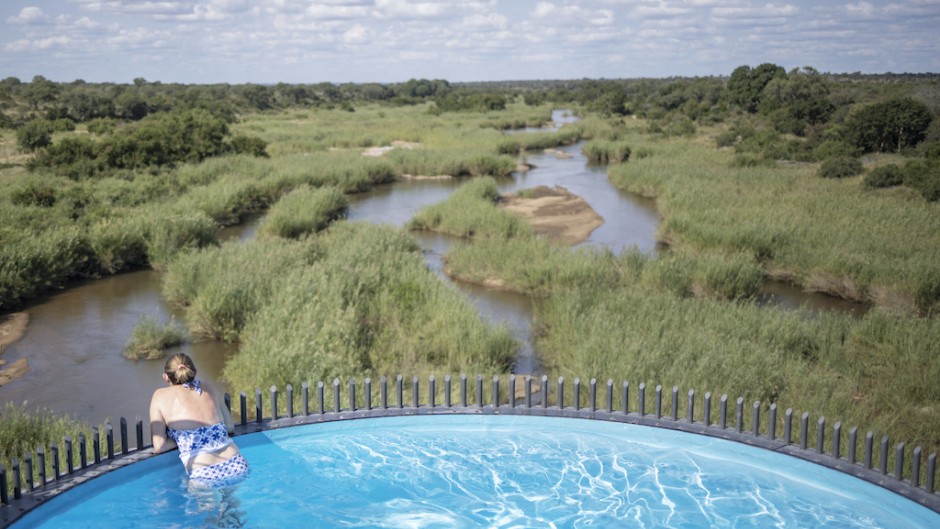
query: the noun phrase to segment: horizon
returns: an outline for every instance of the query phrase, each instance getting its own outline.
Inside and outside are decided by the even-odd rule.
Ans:
[[[810,65],[822,73],[879,75],[940,72],[940,0],[861,1],[857,2],[792,0],[778,4],[744,0],[591,0],[575,2],[568,0],[272,0],[261,5],[247,0],[7,0],[1,5],[0,76],[27,80],[39,75],[55,82],[130,83],[135,77],[175,84],[235,84],[398,83],[413,79],[443,79],[453,83],[512,82],[593,79],[651,79],[729,76],[737,66],[773,63],[790,70]]]

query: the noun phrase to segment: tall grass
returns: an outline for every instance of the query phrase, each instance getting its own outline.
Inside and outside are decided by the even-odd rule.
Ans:
[[[61,446],[65,437],[70,436],[77,441],[78,432],[86,432],[91,447],[91,429],[85,424],[44,409],[29,410],[25,404],[17,405],[8,401],[0,410],[0,464],[8,469],[13,458],[22,461],[22,457],[27,454],[34,454],[38,446],[48,447],[54,443]],[[53,475],[53,462],[52,453],[47,453],[45,475],[49,477]],[[65,451],[61,450],[60,454],[59,469],[65,469]],[[28,490],[29,485],[23,472],[19,486]],[[13,488],[12,476],[8,473],[8,486]],[[33,479],[38,473],[38,469],[35,469]]]
[[[527,293],[536,298],[536,347],[545,370],[569,377],[604,377],[654,385],[660,383],[761,401],[765,408],[772,402],[882,432],[933,449],[940,448],[940,387],[940,364],[932,360],[940,353],[940,323],[934,318],[908,318],[876,309],[861,320],[837,314],[812,316],[808,313],[760,307],[750,301],[758,293],[763,277],[763,266],[753,253],[719,246],[691,252],[680,249],[658,257],[629,252],[617,256],[608,251],[572,250],[542,237],[479,237],[453,247],[446,257],[448,272],[463,279]],[[460,217],[454,208],[443,208],[439,214]]]
[[[142,359],[152,360],[161,358],[167,348],[178,346],[186,341],[186,331],[172,321],[165,324],[160,323],[154,316],[144,315],[139,318],[126,345],[123,353],[125,357],[137,360]]]
[[[286,238],[297,238],[304,234],[312,233],[324,229],[333,221],[343,216],[348,208],[348,201],[343,193],[336,188],[330,187],[316,189],[307,186],[297,188],[284,196],[271,208],[258,229],[259,235],[264,236],[276,236]]]
[[[306,266],[318,259],[318,249],[311,243],[291,243],[287,240],[272,238],[244,244],[232,243],[205,248],[200,251],[179,255],[168,267],[163,280],[163,296],[173,305],[185,309],[186,324],[194,334],[231,342],[238,341],[244,327],[271,296],[277,282],[292,269]]]
[[[426,207],[419,211],[409,223],[409,228],[416,230],[431,230],[460,237],[483,236],[512,237],[531,233],[529,226],[517,217],[496,208],[495,203],[499,198],[495,181],[491,176],[474,179],[464,184],[453,193],[444,202]]]
[[[926,312],[937,300],[928,295],[918,297],[918,292],[929,292],[940,258],[940,209],[909,192],[866,194],[858,178],[818,179],[813,166],[775,167],[731,167],[731,154],[689,139],[662,139],[656,145],[659,155],[612,167],[608,176],[617,187],[657,198],[657,204],[665,219],[660,229],[659,237],[676,245],[699,249],[750,253],[761,262],[769,275],[790,279],[809,289],[855,300],[868,301],[903,312]],[[651,140],[638,134],[630,143],[640,145]]]
[[[295,267],[289,274],[280,276],[268,300],[244,328],[239,353],[225,366],[225,378],[236,388],[329,380],[336,377],[406,373],[447,373],[459,370],[498,372],[506,371],[516,345],[505,327],[490,328],[460,295],[439,281],[427,268],[412,238],[388,227],[338,222],[315,239],[323,253],[322,258],[306,267]]]

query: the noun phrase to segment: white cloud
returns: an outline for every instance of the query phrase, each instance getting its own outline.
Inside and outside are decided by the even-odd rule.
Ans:
[[[343,41],[347,43],[357,43],[365,41],[369,32],[365,27],[359,24],[356,24],[343,33]]]
[[[31,39],[23,39],[7,44],[4,48],[5,51],[16,52],[28,52],[43,51],[58,47],[63,47],[70,44],[71,40],[68,36],[62,35],[30,40]]]
[[[48,19],[48,16],[43,12],[41,8],[32,6],[22,8],[16,16],[12,16],[7,19],[7,22],[17,24],[29,25],[45,23]]]

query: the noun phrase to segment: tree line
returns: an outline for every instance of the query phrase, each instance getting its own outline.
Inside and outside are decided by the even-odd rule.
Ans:
[[[244,114],[302,107],[355,109],[355,105],[372,102],[389,105],[429,104],[428,112],[499,112],[515,101],[530,105],[574,106],[615,119],[635,116],[648,121],[651,134],[692,135],[701,127],[721,127],[715,138],[717,148],[732,148],[740,165],[759,165],[788,161],[820,163],[820,177],[845,177],[864,173],[861,157],[873,153],[893,153],[904,158],[893,168],[866,175],[865,186],[876,188],[910,185],[929,200],[940,200],[940,123],[934,118],[940,108],[940,76],[932,74],[824,74],[809,66],[788,71],[776,64],[766,63],[755,66],[742,65],[726,76],[686,78],[553,80],[452,83],[445,80],[411,79],[405,83],[228,84],[194,85],[154,82],[139,77],[129,84],[72,82],[59,84],[37,75],[28,83],[11,76],[0,81],[0,128],[14,129],[21,150],[37,153],[29,164],[34,169],[46,167],[78,179],[116,169],[152,167],[191,161],[226,153],[266,154],[263,140],[251,137],[228,137],[228,126]],[[56,132],[73,130],[80,123],[89,134],[51,141]]]

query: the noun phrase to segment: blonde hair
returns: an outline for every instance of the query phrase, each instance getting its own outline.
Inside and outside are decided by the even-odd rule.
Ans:
[[[171,356],[167,361],[165,365],[164,371],[172,384],[184,384],[190,382],[195,379],[196,373],[196,368],[191,358],[187,355],[183,353],[178,353]]]

